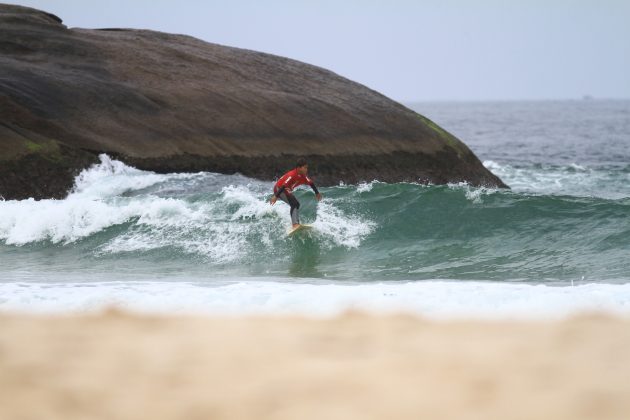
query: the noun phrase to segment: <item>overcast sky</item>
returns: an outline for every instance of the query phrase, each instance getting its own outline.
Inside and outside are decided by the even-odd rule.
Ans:
[[[313,1],[289,0],[241,1],[163,0],[25,0],[11,2],[49,11],[57,15],[70,27],[96,28],[107,27],[143,28],[191,35],[207,41],[281,55],[327,68],[401,101],[524,99],[568,99],[591,95],[596,98],[630,98],[630,0],[543,0],[519,1],[469,0],[389,1],[363,0]]]

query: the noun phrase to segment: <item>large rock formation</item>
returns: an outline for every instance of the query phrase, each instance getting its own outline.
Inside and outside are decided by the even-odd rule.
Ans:
[[[268,54],[207,43],[191,37],[144,30],[112,29],[68,29],[57,16],[33,9],[14,5],[0,5],[0,194],[6,198],[63,197],[71,186],[76,173],[96,160],[97,153],[107,153],[139,168],[161,172],[202,170],[241,174],[270,180],[290,168],[298,155],[309,158],[312,173],[320,184],[354,183],[363,180],[441,182],[466,181],[474,185],[504,186],[461,141],[422,116],[372,90],[319,67]]]

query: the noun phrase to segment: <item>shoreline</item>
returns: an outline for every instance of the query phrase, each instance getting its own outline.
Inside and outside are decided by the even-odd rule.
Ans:
[[[86,282],[81,275],[68,275],[55,281],[41,282],[33,281],[0,283],[0,310],[44,314],[61,314],[68,313],[89,314],[114,306],[133,312],[160,315],[240,316],[291,315],[326,317],[337,315],[347,310],[362,310],[385,315],[401,311],[436,320],[471,318],[481,319],[556,320],[578,313],[603,311],[620,316],[630,315],[630,284],[592,283],[559,286],[527,283],[460,281],[391,281],[358,283],[332,282],[328,279],[303,279],[297,281],[275,278],[171,278],[161,281],[148,281],[125,278],[122,282],[99,280]]]

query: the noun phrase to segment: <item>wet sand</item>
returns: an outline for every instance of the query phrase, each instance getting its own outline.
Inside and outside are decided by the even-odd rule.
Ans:
[[[300,317],[202,317],[135,315],[112,311],[91,315],[44,316],[0,314],[0,418],[5,419],[298,419],[561,419],[630,419],[630,320],[601,315],[584,315],[561,321],[428,321],[409,315],[374,315],[352,312],[332,319],[312,319]]]

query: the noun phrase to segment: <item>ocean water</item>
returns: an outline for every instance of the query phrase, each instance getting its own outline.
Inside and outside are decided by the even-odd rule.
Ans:
[[[101,163],[79,174],[73,192],[64,200],[0,201],[0,310],[43,311],[84,311],[114,304],[136,310],[225,313],[294,312],[325,315],[349,308],[380,310],[411,310],[427,316],[555,316],[586,309],[630,313],[630,101],[578,101],[447,103],[422,103],[408,105],[464,140],[489,169],[511,186],[511,190],[474,188],[467,185],[429,186],[410,183],[388,184],[375,180],[369,183],[321,188],[325,200],[317,204],[310,190],[299,190],[303,222],[314,224],[314,231],[288,238],[288,206],[283,203],[267,204],[272,184],[236,175],[201,173],[164,175],[141,171],[102,155]]]

